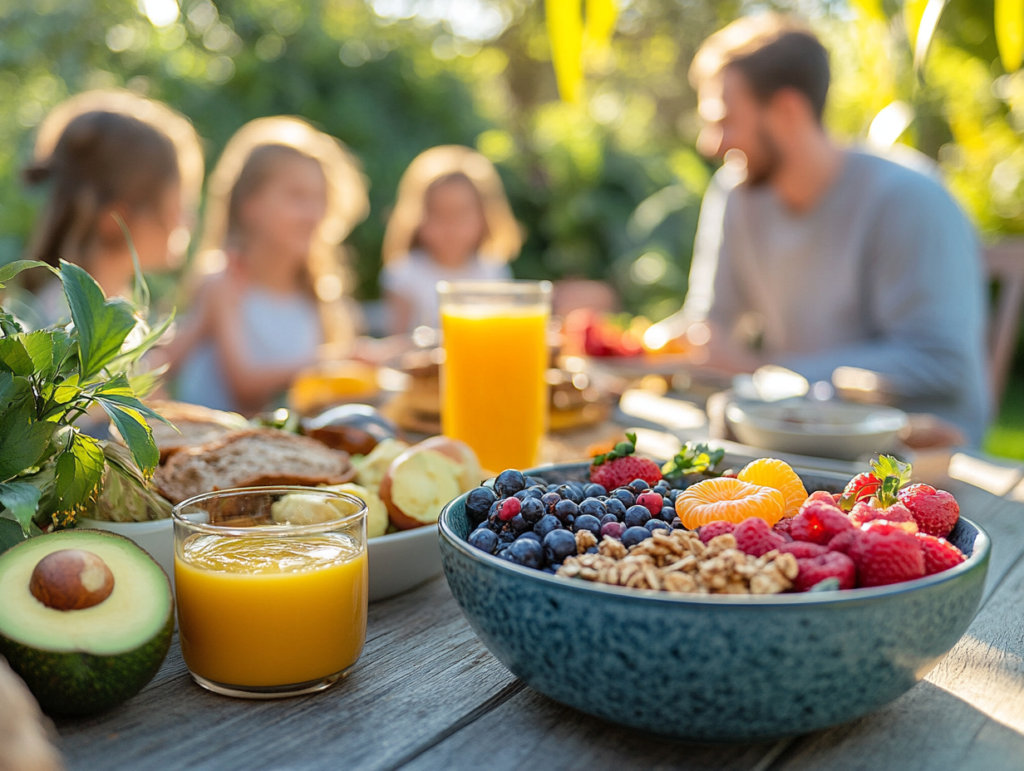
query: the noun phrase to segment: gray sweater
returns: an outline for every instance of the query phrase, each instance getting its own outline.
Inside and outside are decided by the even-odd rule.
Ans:
[[[961,427],[974,445],[981,440],[988,414],[985,331],[987,312],[978,240],[964,214],[940,184],[921,173],[879,157],[852,150],[848,152],[840,177],[811,212],[796,214],[789,211],[769,186],[753,188],[740,184],[725,167],[715,175],[702,203],[684,317],[708,320],[728,330],[756,329],[764,356],[815,381],[828,380],[839,365],[858,367],[886,375],[904,410],[935,413]]]

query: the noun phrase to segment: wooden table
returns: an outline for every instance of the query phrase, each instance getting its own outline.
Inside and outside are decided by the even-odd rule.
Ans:
[[[853,723],[775,743],[726,746],[695,746],[648,738],[557,704],[526,687],[490,655],[466,623],[442,578],[400,597],[371,606],[366,648],[352,674],[334,689],[318,695],[273,702],[238,701],[210,694],[190,682],[176,640],[159,674],[143,692],[117,710],[97,718],[58,721],[62,750],[70,770],[216,769],[223,771],[326,769],[580,769],[584,771],[635,769],[735,769],[749,771],[880,769],[935,771],[958,769],[986,771],[1024,768],[1024,486],[1024,469],[968,459],[964,467],[975,482],[996,491],[997,495],[963,480],[949,485],[965,512],[992,535],[993,553],[984,602],[972,626],[956,647],[923,682],[884,709]]]

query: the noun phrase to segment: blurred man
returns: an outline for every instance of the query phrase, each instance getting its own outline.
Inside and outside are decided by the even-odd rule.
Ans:
[[[821,124],[830,77],[827,51],[807,28],[787,17],[765,15],[738,20],[706,40],[690,70],[705,125],[697,144],[702,151],[727,161],[710,184],[702,205],[686,302],[678,317],[693,324],[690,337],[704,343],[709,364],[741,372],[769,362],[786,366],[812,381],[830,381],[838,367],[868,370],[867,378],[899,406],[911,411],[934,413],[958,426],[974,445],[980,440],[987,418],[985,303],[979,248],[970,224],[946,191],[929,177],[882,158],[838,146]]]

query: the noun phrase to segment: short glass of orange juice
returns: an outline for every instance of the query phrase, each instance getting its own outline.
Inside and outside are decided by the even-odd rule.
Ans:
[[[368,591],[365,503],[354,496],[315,488],[267,487],[224,490],[191,498],[174,507],[176,603],[182,656],[195,682],[222,695],[249,698],[277,698],[321,691],[341,679],[357,660],[365,643]]]
[[[546,281],[509,281],[437,282],[445,359],[442,368],[442,426],[444,435],[464,441],[476,452],[483,468],[496,473],[508,468],[525,469],[537,464],[541,441],[547,429],[548,394],[545,376],[549,361],[547,330],[551,309],[551,283]]]

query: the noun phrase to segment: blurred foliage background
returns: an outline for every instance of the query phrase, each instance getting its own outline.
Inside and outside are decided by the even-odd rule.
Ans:
[[[417,153],[439,143],[473,145],[497,163],[528,241],[513,270],[522,277],[607,277],[619,290],[626,309],[659,318],[677,309],[684,293],[699,202],[713,168],[695,153],[695,100],[685,75],[700,40],[740,14],[766,8],[795,11],[809,18],[833,52],[834,85],[826,122],[837,135],[853,141],[908,144],[937,160],[951,189],[989,241],[1024,231],[1024,73],[1004,72],[995,41],[994,0],[949,0],[924,60],[914,68],[914,45],[927,0],[784,0],[752,3],[739,0],[623,0],[611,52],[590,62],[585,97],[578,106],[558,102],[541,2],[522,0],[8,0],[0,5],[0,264],[21,254],[40,199],[20,186],[19,171],[29,155],[34,128],[52,106],[68,95],[93,87],[120,85],[166,101],[194,120],[211,167],[233,131],[255,116],[299,114],[348,144],[361,159],[371,183],[372,214],[349,238],[357,298],[376,298],[380,242],[400,174]],[[1024,434],[1009,432],[994,449],[1024,458]],[[1024,389],[1012,385],[1007,402],[1024,400]]]

